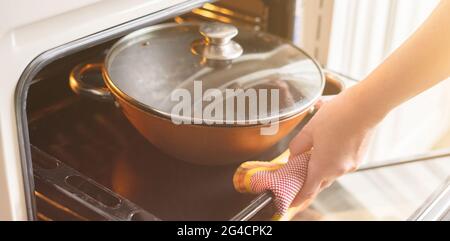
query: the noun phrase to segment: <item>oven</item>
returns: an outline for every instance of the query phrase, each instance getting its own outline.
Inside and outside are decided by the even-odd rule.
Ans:
[[[0,208],[9,211],[2,214],[2,219],[56,220],[269,220],[275,211],[270,194],[246,195],[235,192],[231,179],[239,164],[220,166],[200,166],[173,159],[152,146],[126,119],[118,107],[106,102],[100,102],[74,94],[68,83],[69,72],[79,63],[101,61],[110,47],[121,37],[137,29],[165,22],[180,23],[202,21],[217,21],[269,32],[287,39],[295,40],[298,0],[252,0],[246,1],[228,0],[220,1],[189,0],[185,1],[152,1],[160,4],[135,1],[128,3],[136,8],[125,7],[125,1],[117,1],[118,5],[86,1],[85,6],[78,6],[64,14],[56,15],[50,21],[43,18],[30,26],[20,27],[11,41],[24,49],[12,49],[10,55],[22,59],[23,70],[10,70],[19,74],[17,83],[9,83],[14,92],[14,103],[6,108],[8,112],[2,114],[2,137],[0,141],[5,170],[9,172],[0,177],[6,180],[8,192]],[[320,197],[317,203],[305,213],[297,215],[296,219],[316,219],[318,215],[330,217],[341,210],[332,209],[338,199],[345,203],[340,206],[352,211],[362,209],[358,201],[350,198],[344,184],[338,183]],[[290,140],[312,116],[311,113],[290,135],[255,159],[262,160],[271,160],[286,149]],[[354,178],[365,178],[382,168],[392,168],[389,166],[363,168]],[[327,70],[330,76],[337,76],[350,86],[357,81],[340,73]],[[47,34],[51,37],[37,37],[33,45],[27,46],[29,39],[47,27],[57,33],[42,31],[42,35]],[[406,213],[422,211],[422,218],[427,212],[421,202],[413,205]],[[333,94],[339,91],[329,76],[325,90]],[[418,161],[431,160],[442,163],[446,156],[441,154],[423,158]],[[410,160],[399,160],[398,167],[418,162],[414,158]],[[92,19],[78,24],[66,24],[83,18]],[[441,188],[440,194],[448,191],[448,185]],[[58,31],[64,28],[66,36],[60,36]],[[437,202],[436,199],[428,199],[427,205]],[[403,213],[397,217],[404,219],[409,217]],[[98,76],[98,86],[102,85],[101,76]],[[16,180],[10,176],[16,172]],[[320,55],[316,47],[316,58]],[[368,218],[362,214],[356,217]]]
[[[262,203],[253,196],[241,195],[235,191],[231,181],[238,164],[216,167],[199,166],[179,161],[169,157],[151,145],[131,126],[117,107],[108,103],[99,103],[75,94],[69,87],[67,79],[71,69],[79,63],[103,60],[106,52],[119,38],[139,28],[166,22],[179,23],[205,21],[217,21],[261,31],[267,31],[286,38],[290,38],[294,11],[293,5],[295,1],[196,1],[176,2],[171,6],[72,41],[44,52],[31,62],[22,74],[16,94],[19,134],[24,180],[27,219],[50,220],[231,220],[251,202]],[[260,158],[269,160],[286,148],[287,140]]]

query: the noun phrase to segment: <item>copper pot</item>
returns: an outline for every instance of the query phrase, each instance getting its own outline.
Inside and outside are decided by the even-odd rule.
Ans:
[[[256,32],[252,30],[241,30],[237,36],[238,29],[228,25],[218,24],[199,25],[195,24],[163,24],[139,30],[124,37],[111,48],[103,64],[82,64],[74,68],[70,76],[70,86],[77,93],[105,100],[114,100],[137,130],[154,145],[166,153],[178,159],[198,164],[217,165],[245,161],[263,152],[275,144],[295,128],[311,110],[322,95],[325,85],[325,75],[319,65],[302,50],[279,38],[266,33]],[[277,121],[267,124],[245,122],[238,124],[237,119],[219,124],[174,124],[171,114],[166,107],[167,97],[173,90],[174,86],[192,91],[192,76],[199,78],[208,87],[242,87],[248,89],[257,86],[271,86],[280,91],[282,103],[279,111],[270,117]],[[106,86],[95,87],[86,76],[100,70]],[[279,124],[278,132],[272,135],[261,135],[261,127]],[[236,41],[230,40],[237,34]]]

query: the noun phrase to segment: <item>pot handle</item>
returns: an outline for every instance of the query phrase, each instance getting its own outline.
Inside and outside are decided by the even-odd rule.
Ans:
[[[342,92],[348,88],[348,87],[344,79],[331,72],[327,70],[324,71],[324,72],[326,80],[326,84],[325,91],[323,98],[327,99],[328,98],[332,98],[338,95]],[[326,89],[329,88],[328,90]]]
[[[317,111],[321,106],[323,102],[329,101],[331,100],[352,85],[349,83],[341,77],[328,70],[324,70],[325,77],[326,81],[326,84],[324,92],[322,96],[320,97],[318,102],[308,110],[310,114],[315,114]],[[329,88],[332,90],[327,90]]]
[[[73,68],[70,74],[69,79],[69,84],[71,89],[77,94],[90,97],[91,98],[102,101],[114,101],[113,97],[111,93],[106,86],[96,86],[94,83],[95,77],[93,76],[88,77],[88,73],[99,75],[101,75],[104,65],[101,63],[90,63],[88,64],[80,64]],[[102,77],[102,82],[104,82]],[[98,82],[98,75],[97,80]]]

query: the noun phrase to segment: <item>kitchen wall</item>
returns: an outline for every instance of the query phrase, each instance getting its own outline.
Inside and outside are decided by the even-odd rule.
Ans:
[[[330,41],[329,42],[327,67],[349,75],[362,80],[393,51],[405,41],[429,15],[439,1],[435,0],[345,0],[321,0],[327,2],[334,2]],[[425,152],[433,147],[450,129],[450,82],[446,81],[406,103],[391,113],[382,123],[378,129],[367,158],[367,162],[375,162]]]

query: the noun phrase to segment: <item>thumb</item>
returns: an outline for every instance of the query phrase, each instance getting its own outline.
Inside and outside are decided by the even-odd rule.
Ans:
[[[308,171],[306,179],[303,186],[302,187],[291,204],[292,207],[297,207],[301,205],[305,206],[305,207],[309,205],[309,202],[313,200],[318,193],[320,189],[321,185],[321,176],[318,172],[314,165],[311,165],[311,161],[314,161],[311,159],[308,166]]]
[[[301,154],[311,150],[313,146],[313,141],[311,135],[304,129],[301,131],[295,136],[292,140],[289,145],[290,155],[293,156]]]

